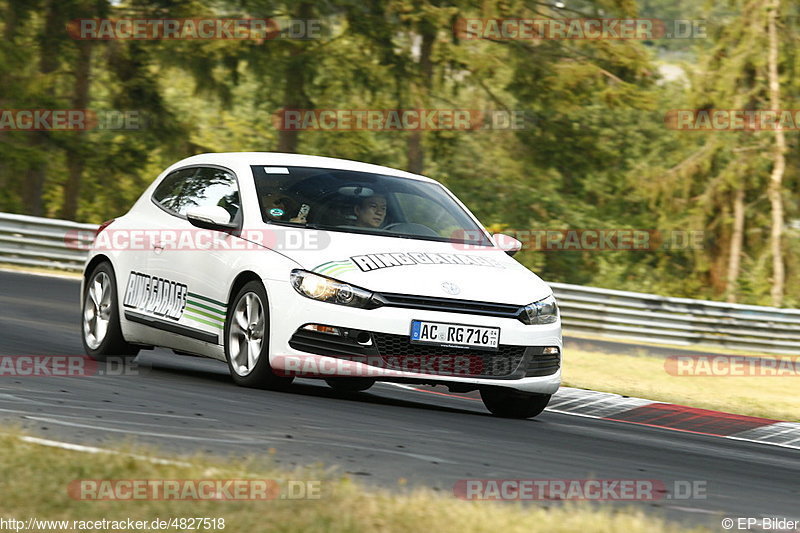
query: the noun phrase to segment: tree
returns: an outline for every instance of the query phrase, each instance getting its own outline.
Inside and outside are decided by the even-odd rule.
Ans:
[[[741,297],[742,260],[760,269],[748,273],[747,290],[762,299],[769,292],[772,305],[781,305],[785,279],[781,234],[783,225],[782,180],[786,166],[786,142],[784,132],[779,129],[773,132],[746,131],[690,133],[703,136],[697,143],[689,143],[689,157],[654,179],[659,185],[656,194],[673,197],[686,190],[685,199],[679,205],[691,212],[700,225],[716,235],[704,260],[709,266],[710,285],[732,302]],[[699,65],[690,76],[689,99],[691,106],[701,112],[717,109],[755,111],[781,108],[779,66],[781,57],[777,29],[778,5],[771,0],[742,0],[736,3],[737,12],[712,35],[716,45],[702,51]],[[764,248],[755,236],[761,233],[759,225],[763,224],[759,205],[763,200],[762,190],[767,190],[770,218],[769,247]],[[758,266],[764,253],[772,258],[772,281],[769,288],[759,286],[758,278],[767,278]],[[774,139],[771,149],[769,137]]]
[[[774,162],[769,181],[768,194],[771,206],[772,220],[772,226],[770,234],[770,246],[773,262],[773,276],[771,292],[772,304],[777,307],[781,306],[783,301],[785,277],[781,239],[784,221],[783,217],[782,182],[785,170],[785,161],[786,143],[783,129],[779,126],[775,131]],[[778,16],[780,7],[780,0],[768,0],[764,7],[767,12],[768,46],[768,67],[769,101],[771,110],[781,110],[780,85],[778,73],[778,62],[779,46],[776,20]]]

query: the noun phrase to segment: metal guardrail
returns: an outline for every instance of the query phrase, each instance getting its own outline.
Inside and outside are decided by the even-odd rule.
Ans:
[[[800,355],[800,310],[746,305],[663,296],[558,283],[551,283],[561,309],[564,328],[567,333],[579,333],[680,346],[706,345],[753,352]],[[98,225],[76,223],[68,221],[0,213],[0,262],[81,271],[89,244]]]
[[[564,330],[570,333],[580,333],[681,346],[708,345],[751,352],[800,355],[800,310],[726,303],[712,301],[666,297],[649,294],[556,283],[550,283],[560,305]]]
[[[42,218],[22,215],[0,213],[0,262],[26,266],[50,267],[74,271],[81,271],[86,258],[86,251],[98,226],[93,224],[82,224],[64,220]]]

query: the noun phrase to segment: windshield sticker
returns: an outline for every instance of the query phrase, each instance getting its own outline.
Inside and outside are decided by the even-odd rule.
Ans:
[[[278,217],[282,216],[284,214],[284,210],[279,208],[273,208],[268,211],[271,216]]]
[[[466,265],[505,268],[500,262],[492,258],[460,254],[415,252],[395,253],[371,254],[354,256],[350,258],[362,271],[366,272],[390,267],[427,264]]]
[[[183,314],[186,305],[188,292],[187,285],[161,278],[155,278],[149,275],[135,272],[130,273],[123,305],[140,311],[175,320],[179,320]]]

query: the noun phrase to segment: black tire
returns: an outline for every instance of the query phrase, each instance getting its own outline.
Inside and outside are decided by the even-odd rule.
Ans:
[[[87,279],[81,301],[81,339],[86,354],[92,359],[98,361],[105,361],[110,357],[132,358],[138,354],[140,348],[126,342],[121,332],[116,280],[113,268],[109,262],[102,262],[96,266]],[[103,287],[103,275],[108,283],[108,300],[101,303],[100,307],[94,307],[95,322],[87,319],[87,312],[93,312],[88,308],[92,299],[89,292],[96,280]],[[104,337],[100,339],[92,333],[92,324],[97,322],[98,316],[98,308],[106,316],[108,323]]]
[[[361,392],[371,388],[377,380],[368,378],[332,378],[325,380],[328,385],[335,390],[341,392]]]
[[[291,384],[293,377],[280,376],[275,373],[269,363],[269,315],[266,292],[262,284],[258,281],[250,281],[241,288],[230,303],[224,331],[224,345],[226,360],[233,380],[237,385],[246,387],[279,390],[284,389]],[[232,351],[232,330],[235,332],[239,331],[234,324],[235,317],[240,304],[250,294],[257,298],[263,314],[263,326],[260,351],[254,365],[250,368],[244,368],[233,360]],[[237,356],[240,356],[241,344],[237,350]]]
[[[513,389],[497,387],[487,387],[480,390],[482,400],[487,409],[495,416],[506,418],[525,419],[534,417],[541,413],[546,407],[552,395],[521,392]]]

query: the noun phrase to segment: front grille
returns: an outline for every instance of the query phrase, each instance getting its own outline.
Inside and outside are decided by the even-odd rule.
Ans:
[[[381,293],[375,297],[385,306],[425,310],[443,311],[457,313],[478,315],[517,319],[521,315],[523,306],[506,304],[424,296],[420,296],[386,293]]]
[[[560,367],[560,354],[543,355],[544,346],[531,347],[507,345],[500,345],[497,351],[484,351],[411,343],[408,336],[370,332],[371,344],[360,344],[354,339],[361,331],[349,329],[344,337],[299,328],[291,338],[289,343],[292,348],[309,353],[361,362],[375,367],[433,375],[463,377],[506,379],[553,375]]]
[[[437,375],[444,375],[466,377],[485,377],[500,378],[512,376],[520,365],[526,349],[524,346],[511,346],[501,345],[496,352],[490,352],[411,343],[407,336],[379,333],[372,334],[383,362],[391,369],[404,370],[419,368],[421,373]]]

